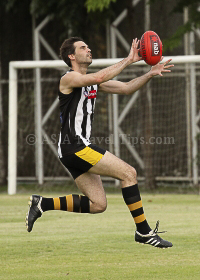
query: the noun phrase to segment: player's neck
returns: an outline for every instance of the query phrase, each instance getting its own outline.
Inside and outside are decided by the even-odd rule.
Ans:
[[[76,65],[72,65],[72,70],[73,70],[80,73],[80,74],[84,74],[83,75],[87,73],[88,68],[88,64],[74,64]]]

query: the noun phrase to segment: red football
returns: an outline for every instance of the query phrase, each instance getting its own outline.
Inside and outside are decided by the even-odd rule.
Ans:
[[[156,65],[160,60],[162,56],[162,43],[158,35],[153,31],[146,31],[142,36],[140,42],[140,53],[145,62],[150,65]]]

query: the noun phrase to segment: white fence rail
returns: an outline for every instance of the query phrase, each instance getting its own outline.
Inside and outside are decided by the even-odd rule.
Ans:
[[[52,60],[50,61],[18,61],[10,62],[9,67],[9,124],[8,159],[8,194],[12,195],[16,193],[17,187],[17,114],[18,110],[17,106],[18,86],[18,82],[17,73],[18,69],[54,68],[61,69],[65,69],[66,65],[63,61],[59,60]],[[198,153],[197,136],[199,129],[198,124],[199,118],[199,114],[196,107],[196,71],[195,64],[200,62],[200,55],[192,55],[186,56],[165,57],[163,62],[171,58],[173,64],[185,64],[190,65],[189,75],[190,83],[190,95],[191,109],[190,107],[191,118],[189,122],[189,128],[191,132],[192,138],[191,146],[192,160],[191,164],[192,166],[192,173],[191,178],[185,177],[185,179],[191,181],[195,184],[199,183],[198,182],[198,170],[197,157]],[[98,68],[107,67],[116,63],[122,59],[94,59],[92,64],[89,68]],[[116,100],[113,102],[114,122],[114,139],[118,139],[118,134],[120,131],[120,127],[121,119],[116,119],[116,113],[119,109],[114,107],[118,106]],[[114,141],[114,149],[115,153],[119,155],[119,141]],[[146,65],[143,60],[134,64],[138,66]],[[134,148],[128,147],[130,151],[134,152]],[[38,96],[37,99],[40,100],[42,96]],[[182,180],[182,177],[177,178],[177,180]],[[40,126],[39,128],[42,134],[42,129]],[[41,156],[42,157],[41,150],[39,149]],[[130,107],[130,103],[126,106]],[[163,180],[167,179],[163,176]],[[43,159],[38,159],[39,162]],[[159,179],[162,179],[160,176]],[[40,170],[40,164],[39,167]]]

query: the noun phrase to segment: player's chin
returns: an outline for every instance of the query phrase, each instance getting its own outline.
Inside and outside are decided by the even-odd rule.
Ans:
[[[92,63],[92,59],[89,60],[88,58],[86,61],[85,61],[81,63],[88,66]]]
[[[92,62],[92,58],[91,58],[90,59],[89,58],[87,62],[89,66]]]

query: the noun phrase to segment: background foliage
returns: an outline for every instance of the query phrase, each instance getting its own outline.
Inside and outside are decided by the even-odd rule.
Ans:
[[[51,0],[47,1],[41,0],[0,0],[0,64],[1,68],[0,75],[1,82],[0,101],[0,128],[0,183],[6,183],[7,165],[7,144],[8,108],[8,69],[9,61],[20,60],[33,60],[33,48],[32,19],[35,18],[37,26],[47,15],[52,15],[52,20],[42,31],[43,35],[58,55],[61,43],[67,37],[72,35],[81,36],[89,45],[92,49],[94,58],[103,58],[107,56],[106,43],[106,25],[109,20],[111,24],[124,9],[128,10],[127,18],[119,26],[119,30],[130,44],[134,37],[140,38],[144,31],[144,9],[145,1],[141,0],[136,7],[132,8],[132,0],[81,0],[77,1],[71,0]],[[159,34],[164,44],[164,55],[184,55],[183,35],[191,30],[200,26],[199,0],[148,0],[151,7],[151,29]],[[183,21],[183,11],[184,7],[188,7],[189,11],[189,20],[184,26]],[[122,46],[118,44],[117,52],[119,57],[125,57],[127,53]],[[52,59],[42,47],[41,52],[42,59]],[[196,40],[196,53],[199,53],[200,47],[199,40]]]

